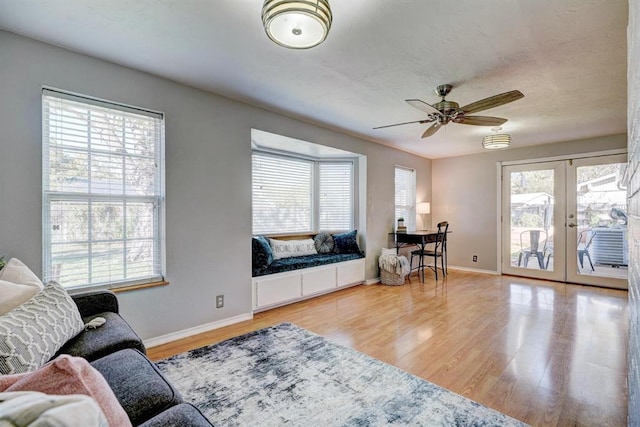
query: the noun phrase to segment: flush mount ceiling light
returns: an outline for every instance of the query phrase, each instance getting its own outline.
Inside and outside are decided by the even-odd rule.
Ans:
[[[483,148],[491,150],[504,149],[509,147],[511,143],[511,135],[507,134],[498,134],[497,132],[501,130],[501,126],[496,128],[492,128],[492,131],[496,132],[495,134],[486,136],[483,138],[482,143]]]
[[[326,39],[332,23],[332,14],[328,0],[300,0],[294,1],[272,0],[265,0],[262,11],[262,19],[265,30],[270,39],[281,46],[294,49],[305,49],[313,47],[321,43]]]

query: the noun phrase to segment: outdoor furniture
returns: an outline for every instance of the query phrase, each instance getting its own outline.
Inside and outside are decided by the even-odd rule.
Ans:
[[[577,247],[577,253],[579,262],[581,268],[584,268],[583,262],[585,254],[590,264],[592,271],[595,271],[589,250],[590,247],[597,232],[590,230],[584,230],[579,233]],[[581,247],[581,243],[584,245]]]
[[[524,269],[528,267],[529,258],[534,257],[537,259],[539,268],[542,270],[546,269],[547,243],[547,232],[543,230],[525,230],[520,235],[520,252],[518,258],[518,268],[524,263]]]

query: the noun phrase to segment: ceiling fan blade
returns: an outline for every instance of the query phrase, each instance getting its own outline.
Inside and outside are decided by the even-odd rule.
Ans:
[[[427,119],[425,120],[414,121],[406,122],[393,124],[376,127],[372,128],[375,129],[379,129],[397,126],[409,124],[418,123],[422,124],[431,122],[434,120]]]
[[[508,119],[496,117],[484,116],[465,116],[463,120],[457,123],[469,125],[486,126],[499,126],[503,124],[508,121]]]
[[[439,130],[442,125],[438,122],[437,122],[432,125],[422,134],[421,138],[426,138],[433,135],[434,134]]]
[[[489,97],[472,103],[467,105],[460,108],[462,110],[467,114],[481,111],[492,108],[509,103],[524,97],[524,96],[518,89],[513,91],[507,92]]]
[[[441,116],[442,114],[439,110],[427,103],[419,99],[408,99],[404,101],[406,102],[410,105],[420,110],[429,114],[436,114]]]

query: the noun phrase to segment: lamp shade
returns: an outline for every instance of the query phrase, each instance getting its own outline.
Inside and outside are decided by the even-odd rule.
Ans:
[[[269,38],[276,43],[284,47],[296,49],[305,49],[313,47],[321,43],[326,39],[332,23],[332,14],[328,0],[294,0],[290,1],[280,0],[266,0],[263,5],[262,14],[263,25]]]
[[[492,150],[508,148],[511,143],[511,135],[507,134],[495,134],[491,135],[483,137],[482,144],[483,148]]]
[[[428,202],[417,203],[416,210],[417,214],[429,214],[430,212],[430,203]]]

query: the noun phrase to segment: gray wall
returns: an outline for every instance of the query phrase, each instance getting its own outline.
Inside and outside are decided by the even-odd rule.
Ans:
[[[167,276],[170,286],[120,293],[121,311],[143,338],[147,339],[247,313],[251,311],[251,188],[250,129],[255,128],[367,155],[366,242],[366,278],[377,278],[376,260],[381,247],[387,246],[387,233],[392,229],[394,217],[394,166],[398,164],[417,169],[419,201],[431,198],[431,161],[396,150],[323,128],[147,74],[15,35],[0,31],[0,208],[0,252],[20,258],[36,272],[41,274],[41,87],[45,85],[109,100],[166,112],[166,221]],[[213,297],[218,294],[225,294],[225,308],[216,310]]]
[[[448,220],[453,233],[448,237],[448,261],[451,266],[492,271],[498,270],[497,196],[497,163],[501,161],[523,160],[625,148],[626,144],[626,134],[585,140],[549,144],[541,146],[482,153],[481,154],[433,160],[432,187],[433,191],[432,214],[433,224],[443,220]],[[478,263],[471,262],[474,254],[478,255]]]
[[[640,4],[636,1],[629,1],[628,51],[628,106],[629,162],[632,173],[628,192],[629,198],[629,212],[630,216],[629,227],[630,272],[629,285],[629,326],[628,391],[629,415],[628,426],[640,426],[640,169],[640,33]]]

